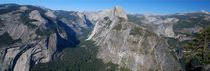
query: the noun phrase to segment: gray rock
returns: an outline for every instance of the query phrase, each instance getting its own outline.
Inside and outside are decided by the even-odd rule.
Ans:
[[[36,25],[39,26],[39,25],[47,23],[47,22],[41,15],[38,10],[34,10],[29,13],[29,18],[33,20],[37,20],[39,22],[32,22]]]
[[[84,13],[68,11],[56,11],[38,7],[34,9],[30,7],[24,6],[18,6],[17,10],[1,14],[0,15],[0,20],[3,20],[3,26],[1,22],[0,31],[0,36],[5,33],[9,33],[8,37],[11,37],[14,42],[8,45],[1,46],[0,63],[0,71],[8,70],[11,71],[29,71],[31,64],[46,63],[54,59],[59,52],[63,50],[58,46],[66,46],[68,45],[62,42],[67,42],[72,44],[72,47],[79,44],[77,38],[86,37],[82,34],[89,34],[88,32],[91,32],[87,39],[85,40],[93,40],[97,46],[99,46],[97,58],[102,59],[104,63],[113,62],[111,63],[117,64],[121,67],[127,68],[133,71],[176,71],[183,70],[175,55],[171,52],[170,45],[169,46],[165,37],[177,38],[181,37],[180,41],[185,40],[189,40],[193,39],[181,34],[175,34],[174,26],[181,19],[171,16],[144,15],[138,15],[140,23],[138,22],[130,21],[131,19],[127,17],[126,13],[121,7],[117,6],[112,9],[105,10],[98,12],[94,12]],[[181,31],[185,33],[196,33],[203,28],[201,27],[194,27],[190,28],[182,28]],[[0,8],[1,9],[7,9],[10,5],[6,5]],[[22,14],[26,14],[26,20],[20,20],[23,19]],[[205,16],[206,22],[209,18],[209,16]],[[76,41],[73,43],[70,41]],[[30,27],[35,26],[36,27]]]
[[[147,28],[144,28],[138,25],[128,21],[127,17],[126,16],[125,18],[126,14],[121,8],[119,11],[114,8],[114,10],[108,10],[114,12],[112,13],[107,13],[108,17],[106,16],[99,18],[95,25],[95,26],[91,34],[87,40],[91,40],[95,41],[95,44],[99,46],[99,52],[96,56],[101,59],[106,63],[110,62],[110,61],[115,64],[119,64],[121,68],[122,67],[125,67],[133,71],[148,71],[152,70],[163,71],[177,71],[182,70],[180,63],[174,58],[170,52],[169,46],[167,44],[166,40],[165,40],[161,37],[157,36],[155,33],[151,32],[148,31]],[[121,13],[117,13],[117,12],[119,12]]]
[[[77,35],[77,33],[73,34],[71,33],[74,33],[74,30],[70,32],[67,31],[71,31],[63,28],[71,28],[76,29],[78,28],[67,26],[61,26],[61,24],[67,24],[65,23],[60,22],[60,18],[57,19],[55,14],[51,11],[39,10],[35,10],[32,8],[25,6],[20,6],[19,10],[15,10],[8,13],[2,14],[0,14],[0,19],[4,21],[3,26],[0,27],[1,29],[1,34],[0,36],[5,33],[9,33],[8,37],[11,37],[12,42],[8,45],[1,46],[1,50],[0,59],[1,61],[0,66],[2,71],[6,70],[11,71],[29,71],[31,65],[39,63],[45,63],[50,61],[54,58],[55,58],[57,53],[59,53],[57,49],[61,49],[61,48],[57,46],[59,40],[63,42],[62,40],[64,39],[70,41],[68,40],[74,39],[75,42],[76,37],[74,38],[69,38],[69,34],[72,36]],[[76,21],[72,20],[74,21],[66,22],[69,24]],[[58,31],[58,27],[59,28],[61,32],[55,32]],[[23,13],[26,16],[22,17]],[[37,25],[34,28],[33,25]],[[59,39],[58,36],[62,36]],[[60,43],[59,43],[59,45],[64,45]],[[75,14],[73,17],[78,15]],[[31,20],[35,20],[36,21],[31,21]]]

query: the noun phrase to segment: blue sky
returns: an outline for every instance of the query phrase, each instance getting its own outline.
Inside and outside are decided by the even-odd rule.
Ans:
[[[186,12],[195,12],[203,10],[210,11],[210,0],[0,0],[0,4],[9,3],[25,4],[34,5],[44,6],[44,7],[56,10],[67,10],[72,11],[70,10],[79,11],[97,11],[111,8],[117,5],[121,6],[125,9],[127,13],[146,13],[165,14],[181,13]]]

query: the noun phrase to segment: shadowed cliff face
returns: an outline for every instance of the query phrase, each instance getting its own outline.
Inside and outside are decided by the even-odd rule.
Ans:
[[[9,41],[6,45],[3,43],[0,45],[2,53],[0,54],[1,58],[1,62],[0,64],[1,70],[18,71],[29,71],[31,65],[32,66],[38,63],[45,63],[50,61],[54,58],[56,58],[57,54],[67,47],[75,47],[81,42],[78,40],[78,36],[82,35],[81,33],[82,29],[89,28],[90,28],[91,24],[91,22],[86,18],[85,18],[83,14],[79,14],[78,12],[71,12],[65,11],[70,16],[66,17],[59,14],[63,12],[58,11],[54,11],[47,9],[45,9],[38,7],[27,5],[5,4],[0,6],[0,20],[1,18],[0,36],[5,38],[6,36],[6,39],[2,39],[1,41]],[[77,19],[72,19],[72,17],[74,17]]]
[[[57,35],[57,48],[58,46],[57,50],[59,51],[63,51],[61,50],[65,47],[75,47],[80,43],[76,36],[76,32],[73,32],[75,31],[70,28],[72,27],[70,27],[66,24],[60,21],[59,20],[58,25],[62,28],[64,28],[62,29],[66,32],[67,38],[68,39],[63,38],[59,35],[58,34],[57,32],[58,37]]]

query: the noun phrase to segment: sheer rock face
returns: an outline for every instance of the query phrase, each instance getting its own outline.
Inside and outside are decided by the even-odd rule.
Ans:
[[[33,63],[30,63],[34,61],[37,62],[42,62],[40,61],[46,62],[50,61],[51,58],[48,56],[52,56],[53,54],[47,52],[53,52],[55,51],[47,50],[45,39],[38,38],[41,36],[37,36],[36,32],[35,34],[36,28],[32,29],[25,25],[19,19],[21,18],[19,14],[13,15],[15,14],[9,13],[11,14],[5,14],[1,15],[1,18],[5,19],[5,23],[4,21],[5,26],[0,29],[4,29],[0,31],[5,31],[3,32],[10,34],[8,35],[12,37],[12,40],[17,40],[21,39],[16,44],[12,44],[8,46],[7,47],[4,51],[2,55],[1,55],[3,59],[1,59],[2,61],[2,71],[4,70],[17,71],[29,71],[30,65]],[[41,21],[45,20],[41,17],[33,17],[34,19],[38,19],[37,18]],[[38,11],[34,11],[31,13],[38,13]],[[56,40],[56,38],[51,38],[51,40]],[[17,19],[18,20],[10,21],[13,19]],[[57,44],[54,42],[50,44]],[[39,16],[37,14],[33,16]],[[39,42],[37,41],[42,40]],[[7,21],[6,19],[7,17]],[[5,41],[7,41],[6,39]],[[56,47],[55,45],[54,47]]]
[[[99,12],[91,13],[85,13],[89,19],[93,22],[95,22],[100,19],[103,19],[105,17],[110,17],[110,19],[113,19],[115,15],[116,16],[121,17],[125,19],[127,19],[127,17],[125,13],[125,11],[123,11],[123,8],[119,6],[115,6],[113,9],[109,9],[103,10]]]
[[[3,40],[6,41],[10,41],[8,45],[1,45],[0,43],[0,52],[1,50],[0,59],[0,71],[29,71],[30,67],[38,63],[45,63],[50,61],[57,56],[55,55],[60,52],[65,47],[73,47],[79,44],[79,41],[76,36],[77,35],[79,34],[73,29],[79,29],[76,27],[72,27],[68,25],[73,25],[73,23],[83,23],[85,25],[86,20],[79,21],[75,20],[73,20],[69,22],[63,22],[60,15],[56,15],[54,12],[37,7],[33,6],[24,6],[13,4],[7,4],[5,5],[1,5],[0,8],[0,30],[0,36],[2,36],[6,33],[6,39],[7,37],[11,40]],[[70,16],[75,17],[79,17],[78,15],[70,12],[68,12]],[[61,17],[64,18],[70,18],[68,17]],[[6,10],[6,12],[5,12],[1,10]],[[82,19],[78,18],[78,20]],[[79,31],[78,32],[81,32],[81,30]]]
[[[122,21],[125,20],[123,21],[127,20],[127,17],[125,12],[121,7],[117,6],[112,9],[105,10],[98,13],[96,13],[89,15],[88,13],[88,19],[89,17],[92,21],[96,21],[95,26],[93,29],[92,33],[91,34],[87,40],[90,40],[96,33],[100,33],[103,29],[100,28],[102,27],[108,27],[104,30],[108,30],[109,28],[113,28],[113,27],[118,25],[116,24],[111,24],[114,23],[118,22],[118,19],[116,18],[121,18]],[[100,21],[101,20],[103,21]],[[106,24],[103,24],[104,23]]]
[[[127,20],[127,16],[125,12],[122,7],[118,6],[116,6],[115,5],[114,10],[110,10],[114,12],[111,14],[115,14],[113,16],[119,17]]]
[[[99,54],[98,52],[97,57],[101,59],[106,63],[110,62],[111,61],[113,63],[118,64],[122,67],[124,67],[128,68],[133,71],[148,71],[152,70],[163,71],[177,71],[182,70],[182,69],[178,61],[171,54],[166,41],[162,38],[153,33],[148,31],[147,28],[144,28],[138,25],[128,21],[126,14],[121,8],[117,7],[114,8],[114,9],[106,11],[104,12],[109,12],[104,16],[102,17],[97,19],[95,26],[92,32],[87,40],[94,40],[96,44],[100,47],[99,50]],[[104,13],[102,12],[103,13],[98,13],[100,14]]]
[[[47,23],[47,21],[43,18],[38,10],[34,10],[30,12],[29,17],[29,18],[33,20],[37,20],[37,22],[32,22],[36,25],[39,26],[39,25]]]
[[[53,19],[56,19],[56,15],[51,11],[49,10],[44,14],[47,16]]]

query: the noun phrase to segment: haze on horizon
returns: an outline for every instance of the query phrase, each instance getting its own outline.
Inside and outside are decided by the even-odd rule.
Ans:
[[[182,13],[189,12],[196,12],[204,10],[209,12],[210,10],[210,0],[169,0],[171,1],[167,0],[0,0],[0,4],[10,3],[14,3],[26,5],[34,5],[41,6],[55,10],[59,10],[78,11],[97,11],[111,8],[117,5],[120,6],[121,6],[125,9],[127,13],[136,13],[140,14],[145,13],[164,14]]]

